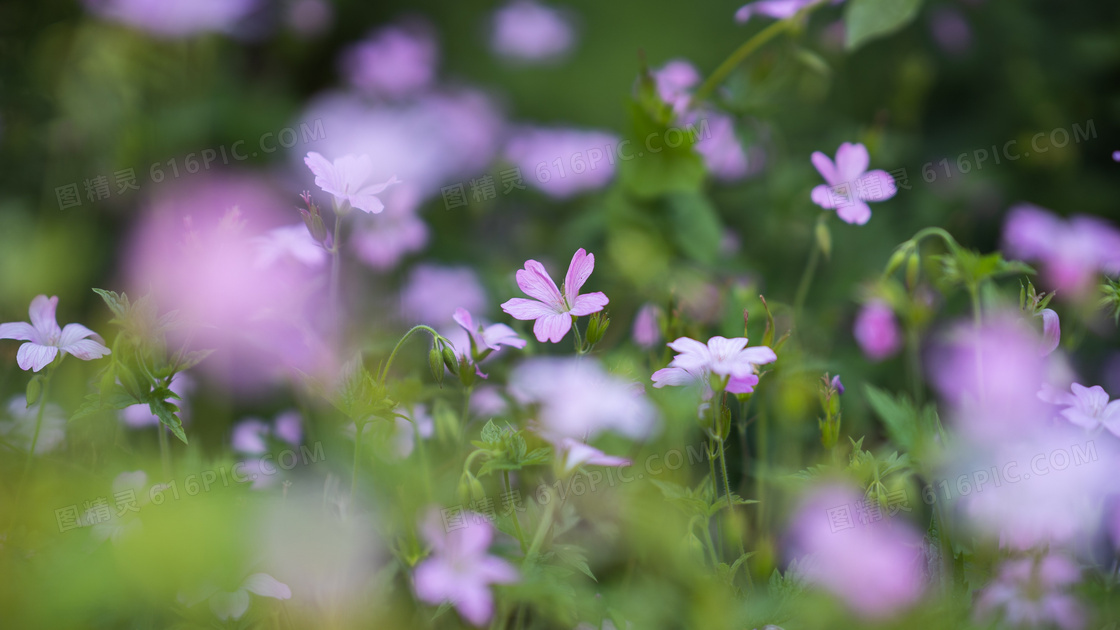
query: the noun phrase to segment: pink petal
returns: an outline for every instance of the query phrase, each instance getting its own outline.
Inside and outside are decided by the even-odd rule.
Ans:
[[[394,174],[389,179],[382,183],[365,185],[361,187],[360,192],[363,194],[369,194],[373,195],[381,193],[390,186],[402,183]],[[370,168],[372,169],[372,164]]]
[[[242,586],[242,588],[257,595],[283,600],[290,599],[292,595],[290,588],[285,584],[265,573],[258,573],[248,576]]]
[[[344,194],[343,196],[360,192],[373,172],[373,166],[371,158],[367,155],[356,156],[349,154],[334,160],[334,167],[337,184]]]
[[[315,176],[315,185],[324,191],[336,196],[343,196],[345,192],[340,184],[333,164],[323,156],[316,152],[309,152],[304,160],[305,163]]]
[[[478,627],[485,626],[491,619],[493,612],[493,597],[488,587],[473,582],[464,582],[458,586],[458,592],[453,599],[456,608],[465,620]]]
[[[302,440],[303,433],[302,426],[302,417],[298,411],[288,411],[277,417],[275,421],[275,434],[283,440],[293,445],[298,445]]]
[[[111,351],[104,345],[92,339],[83,339],[61,347],[62,352],[70,354],[82,360],[96,360],[111,353]]]
[[[732,376],[729,380],[726,391],[733,394],[743,394],[752,393],[759,382],[759,377],[753,373],[742,376]]]
[[[1004,227],[1003,239],[1009,254],[1022,258],[1046,257],[1058,249],[1054,241],[1054,236],[1063,232],[1065,227],[1059,218],[1046,210],[1030,204],[1019,204],[1010,209]]]
[[[491,543],[494,531],[493,526],[480,515],[470,511],[463,511],[464,521],[469,525],[447,532],[445,553],[461,558],[475,557],[484,555]]]
[[[840,219],[850,224],[862,225],[867,223],[871,216],[871,209],[867,204],[861,201],[855,201],[843,207],[837,208],[837,214]]]
[[[1043,342],[1040,350],[1042,356],[1046,356],[1052,353],[1060,344],[1061,334],[1060,321],[1056,312],[1048,308],[1041,311],[1041,316],[1043,320]]]
[[[739,355],[742,359],[753,364],[766,364],[777,360],[776,354],[772,349],[766,346],[757,346],[744,349]]]
[[[539,342],[543,342],[548,340],[554,343],[560,342],[570,329],[572,324],[571,317],[568,313],[554,313],[537,318],[534,327],[534,333]]]
[[[883,201],[893,198],[897,193],[897,186],[893,177],[885,171],[876,169],[868,172],[859,177],[856,186],[858,198],[865,202],[869,201],[876,202]]]
[[[836,173],[840,180],[836,183],[856,181],[867,169],[869,165],[869,155],[865,145],[858,143],[843,143],[839,148],[836,155]]]
[[[40,343],[44,341],[37,331],[32,325],[25,322],[8,323],[0,324],[0,339],[5,339],[29,341]]]
[[[578,316],[585,316],[600,311],[610,302],[603,292],[595,292],[576,297],[571,303],[571,307],[570,314]]]
[[[75,343],[81,340],[91,337],[99,343],[103,343],[103,339],[93,331],[80,324],[73,323],[67,325],[62,329],[58,344],[61,348]]]
[[[585,249],[581,248],[576,251],[571,260],[565,279],[564,292],[569,304],[573,305],[580,290],[594,270],[594,255],[586,253]]]
[[[838,175],[836,167],[830,158],[820,151],[816,151],[811,156],[811,162],[830,187],[843,182]]]
[[[676,367],[668,367],[655,371],[651,378],[655,388],[661,388],[667,386],[673,386],[692,385],[698,381],[697,377],[690,372],[682,368]]]
[[[262,421],[258,419],[248,419],[237,424],[234,428],[231,443],[234,450],[244,453],[263,453],[268,449],[264,437],[268,432],[268,426]]]
[[[502,304],[502,309],[508,314],[518,320],[532,320],[557,314],[556,308],[538,301],[521,298],[513,298]]]
[[[368,214],[380,214],[384,209],[384,204],[378,197],[372,194],[360,193],[348,195],[347,200],[351,206]]]
[[[811,200],[820,207],[827,209],[835,209],[837,200],[843,201],[848,198],[851,194],[844,195],[838,190],[834,194],[832,185],[819,185],[814,187],[811,193]]]
[[[48,299],[46,295],[38,295],[32,300],[29,310],[30,320],[45,342],[58,338],[60,334],[60,330],[56,320],[56,310],[59,298],[55,296]]]
[[[465,309],[459,306],[455,311],[452,317],[453,320],[469,333],[472,333],[476,331],[471,314]]]
[[[482,336],[484,344],[491,349],[497,350],[503,345],[519,349],[523,348],[527,345],[527,341],[519,337],[513,329],[504,324],[493,324],[484,329]]]
[[[572,438],[564,438],[561,442],[560,446],[568,451],[565,460],[565,470],[570,471],[583,464],[613,467],[630,465],[631,461],[620,457],[610,456],[595,448]]]
[[[427,603],[437,605],[448,601],[456,591],[461,580],[444,560],[437,556],[428,559],[422,562],[416,567],[414,575],[414,587],[418,598]]]
[[[486,583],[497,583],[501,584],[512,583],[518,580],[519,576],[518,572],[515,567],[508,562],[500,558],[493,556],[484,556],[478,560],[475,569],[475,577],[480,581]]]
[[[562,308],[563,300],[559,290],[541,263],[534,260],[530,260],[525,262],[525,269],[516,271],[516,278],[518,286],[527,295],[555,308],[558,312]]]
[[[52,362],[56,357],[59,351],[57,347],[41,345],[31,342],[22,345],[17,353],[17,364],[22,369],[38,372]]]

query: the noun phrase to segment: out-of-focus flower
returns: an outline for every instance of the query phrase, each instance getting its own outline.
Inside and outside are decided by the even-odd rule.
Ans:
[[[535,430],[551,442],[558,443],[564,436],[582,440],[591,440],[604,431],[612,431],[633,439],[644,439],[654,434],[658,428],[657,410],[646,398],[643,392],[632,383],[606,372],[598,362],[585,358],[537,358],[528,360],[516,367],[510,379],[510,393],[522,403],[539,405]]]
[[[610,301],[601,291],[580,295],[579,291],[594,270],[594,256],[581,248],[574,253],[565,278],[563,294],[557,287],[542,264],[534,260],[526,261],[524,269],[516,271],[516,277],[519,288],[533,299],[514,298],[502,304],[503,311],[520,320],[535,320],[534,333],[539,342],[550,341],[557,344],[569,331],[574,317],[590,315],[603,309]]]
[[[1039,392],[1039,397],[1047,402],[1064,407],[1059,413],[1073,424],[1095,433],[1103,428],[1120,437],[1120,400],[1111,401],[1107,392],[1100,386],[1086,387],[1077,383],[1072,383],[1070,392],[1061,392],[1045,387]]]
[[[18,322],[0,324],[0,339],[27,341],[18,350],[17,363],[22,370],[38,372],[54,361],[59,354],[70,354],[82,360],[94,360],[110,354],[101,337],[84,326],[73,322],[60,329],[56,321],[57,296],[38,295],[32,301],[29,308],[30,323]]]
[[[1061,335],[1060,319],[1056,312],[1048,308],[1042,310],[1039,314],[1043,321],[1043,336],[1040,351],[1043,357],[1052,353],[1060,345]]]
[[[893,311],[886,303],[875,301],[864,306],[857,315],[854,324],[853,333],[858,344],[865,355],[875,361],[880,361],[894,355],[902,347],[902,337]]]
[[[700,75],[689,61],[673,59],[652,73],[660,98],[673,108],[677,124],[687,127],[685,132],[695,143],[692,148],[703,158],[706,167],[716,178],[729,181],[739,179],[749,174],[751,170],[748,158],[735,132],[733,119],[729,115],[714,109],[700,108],[690,112],[691,97],[690,90],[700,82]]]
[[[831,380],[831,387],[836,390],[838,394],[843,395],[845,392],[845,388],[841,381],[840,375],[836,374]]]
[[[391,26],[377,31],[344,52],[341,61],[342,69],[350,84],[369,94],[396,99],[406,97],[422,91],[434,82],[439,52],[434,36],[426,25],[411,24],[402,26]]]
[[[558,454],[562,453],[564,473],[570,472],[581,465],[591,465],[611,467],[627,466],[631,464],[629,459],[607,455],[601,451],[578,440],[566,437],[559,440],[554,445]]]
[[[1120,233],[1111,224],[1096,217],[1074,216],[1065,220],[1042,208],[1028,204],[1019,204],[1010,210],[1004,226],[1003,239],[1008,253],[1020,259],[1041,262],[1043,280],[1052,288],[1077,298],[1091,294],[1097,273],[1101,271],[1110,274],[1120,273]]]
[[[757,366],[775,361],[777,357],[771,348],[764,346],[747,347],[748,340],[744,338],[726,338],[716,335],[705,344],[687,337],[681,337],[667,345],[678,353],[666,368],[659,370],[652,375],[655,388],[700,383],[706,386],[712,374],[726,380],[724,391],[737,394],[753,392],[753,388],[759,381],[756,371]]]
[[[11,399],[7,407],[7,419],[0,421],[0,437],[6,442],[21,450],[30,451],[34,438],[40,403],[27,408],[25,396],[19,395]],[[52,451],[62,443],[65,438],[67,422],[63,410],[55,404],[47,403],[33,454],[38,455]]]
[[[417,566],[414,575],[415,592],[421,600],[433,605],[451,603],[465,620],[476,626],[487,625],[493,614],[493,599],[490,584],[505,584],[517,581],[518,573],[510,563],[488,553],[493,534],[493,526],[478,515],[470,512],[464,513],[465,526],[448,530],[438,509],[433,508],[428,514],[421,526],[421,533],[432,549],[432,554]]]
[[[452,318],[469,334],[472,348],[464,349],[464,354],[479,359],[493,351],[499,350],[503,345],[519,349],[524,347],[528,344],[524,339],[520,338],[514,330],[505,324],[497,323],[486,326],[481,322],[475,323],[471,315],[466,309],[457,308]]]
[[[777,19],[786,19],[791,17],[801,10],[811,5],[820,3],[826,0],[760,0],[743,6],[735,13],[735,20],[740,23],[746,23],[753,15],[763,15]],[[833,0],[833,5],[840,2],[843,0]]]
[[[452,323],[455,308],[463,308],[469,311],[483,311],[487,305],[486,293],[476,273],[469,267],[443,267],[421,263],[413,268],[401,293],[401,312],[409,323],[423,323],[437,327]]]
[[[185,606],[190,607],[207,600],[211,611],[221,620],[238,620],[247,612],[250,602],[249,593],[281,600],[291,599],[292,594],[290,588],[266,573],[255,573],[247,577],[237,590],[230,592],[221,590],[213,585],[206,585],[191,593],[179,592],[178,601]]]
[[[293,225],[277,227],[254,239],[257,249],[256,265],[264,269],[285,260],[293,260],[310,267],[319,267],[327,261],[327,253],[312,237],[303,223]]]
[[[416,435],[425,440],[433,435],[435,428],[434,421],[430,414],[426,405],[418,404],[413,406],[410,410],[399,406],[395,411],[399,414],[407,415],[412,421],[399,417],[394,417],[395,429],[394,445],[396,454],[402,458],[407,458],[415,448],[415,441]]]
[[[237,24],[260,4],[260,0],[85,0],[85,4],[89,10],[103,18],[129,25],[160,37],[174,38],[185,37],[208,32],[231,32]]]
[[[544,62],[560,58],[571,48],[575,40],[575,33],[570,21],[563,12],[531,0],[516,0],[495,11],[493,18],[491,48],[497,55],[513,60],[525,62]]]
[[[168,389],[180,398],[173,401],[180,410],[178,415],[183,422],[187,422],[189,418],[189,404],[187,398],[190,393],[194,390],[195,386],[194,380],[184,372],[178,372],[171,379]],[[120,419],[131,428],[140,428],[160,425],[160,419],[152,413],[148,404],[142,403],[128,406],[120,410]]]
[[[235,425],[231,439],[232,449],[242,455],[241,463],[246,469],[246,473],[254,489],[266,488],[278,480],[277,471],[270,461],[271,457],[253,457],[265,454],[268,450],[268,438],[273,437],[293,446],[297,446],[303,441],[302,416],[297,411],[291,410],[279,414],[272,424],[256,418],[248,418]]]
[[[657,305],[647,303],[641,307],[636,316],[632,330],[632,338],[635,344],[642,348],[648,349],[654,347],[661,340],[661,335],[658,320],[660,309]]]
[[[869,165],[869,155],[865,145],[844,142],[838,149],[835,163],[824,153],[817,151],[812,154],[811,162],[826,181],[826,185],[818,185],[811,192],[812,201],[823,208],[836,210],[840,219],[850,224],[866,225],[871,216],[871,210],[866,201],[880,202],[890,199],[898,192],[893,178],[884,170],[867,170]]]
[[[1112,159],[1116,162],[1120,162],[1120,150],[1119,150],[1112,152]]]
[[[1055,625],[1063,630],[1078,630],[1084,626],[1085,616],[1076,598],[1068,592],[1069,587],[1080,581],[1080,570],[1070,559],[1053,552],[1040,557],[1013,559],[1004,562],[995,581],[985,588],[977,600],[975,611],[977,619],[983,621],[1002,614],[1002,621],[1011,627],[1041,628]]]
[[[385,208],[381,214],[358,216],[354,222],[354,229],[350,242],[356,256],[373,269],[385,270],[396,266],[405,255],[422,249],[428,243],[428,227],[417,213],[420,200],[419,192],[414,186],[402,185],[393,188],[383,195]]]
[[[793,518],[789,533],[791,557],[797,560],[797,572],[808,583],[821,587],[841,599],[856,613],[868,619],[883,619],[893,616],[920,600],[925,584],[922,536],[901,519],[860,519],[859,514],[867,499],[856,489],[838,484],[815,489],[801,504]]]
[[[285,19],[288,26],[298,36],[309,38],[321,34],[329,28],[333,20],[334,15],[332,5],[326,0],[292,0],[286,4]]]
[[[620,142],[618,137],[606,132],[592,130],[539,128],[527,128],[518,131],[509,140],[505,149],[505,157],[519,169],[528,184],[555,198],[566,199],[583,192],[602,188],[610,182],[615,172],[614,159],[610,157]]]
[[[972,30],[965,16],[956,8],[941,5],[934,10],[930,19],[930,30],[935,41],[943,51],[953,55],[961,55],[968,50],[972,42]]]
[[[383,202],[376,196],[391,185],[400,183],[394,175],[381,184],[372,181],[374,167],[369,155],[345,155],[331,162],[317,152],[311,151],[305,158],[305,163],[315,176],[315,185],[333,196],[338,204],[347,204],[366,213],[380,213],[384,208]]]

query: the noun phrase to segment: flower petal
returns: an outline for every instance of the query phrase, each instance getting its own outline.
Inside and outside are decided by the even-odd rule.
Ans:
[[[372,194],[360,193],[348,195],[347,199],[352,207],[368,214],[378,214],[382,212],[385,207],[382,201],[376,196]]]
[[[209,600],[209,604],[212,611],[220,620],[232,619],[236,620],[241,618],[247,610],[249,605],[249,597],[247,591],[239,590],[233,593],[220,591],[211,596]]]
[[[38,343],[29,342],[22,345],[17,353],[17,364],[22,369],[38,372],[52,362],[56,357],[59,351],[56,347],[37,344]]]
[[[692,373],[680,367],[667,367],[654,372],[651,378],[655,388],[661,388],[667,386],[679,386],[696,384],[699,378]]]
[[[90,339],[82,339],[71,344],[65,345],[60,348],[62,352],[70,354],[82,360],[93,360],[98,359],[111,353],[110,349],[97,341]]]
[[[811,201],[821,207],[827,209],[834,209],[837,205],[836,200],[844,201],[848,197],[838,192],[834,195],[833,190],[831,185],[819,185],[814,187],[811,193]]]
[[[453,320],[469,333],[474,333],[476,329],[470,313],[465,309],[459,306],[455,311],[452,317]]]
[[[861,201],[855,201],[837,209],[837,214],[840,219],[850,224],[862,225],[867,223],[871,216],[871,209],[867,204]]]
[[[894,197],[898,192],[896,183],[893,177],[885,171],[876,169],[863,174],[857,180],[856,187],[860,200],[866,202],[876,202],[888,200]]]
[[[869,155],[865,146],[860,143],[842,143],[838,149],[836,156],[836,173],[839,179],[836,183],[849,182],[855,182],[867,169],[869,165]]]
[[[339,179],[333,164],[323,156],[316,152],[309,152],[304,160],[305,163],[315,176],[315,185],[325,192],[329,193],[337,197],[341,197],[345,196],[344,188]]]
[[[537,318],[534,327],[534,333],[539,342],[550,341],[554,343],[560,342],[570,329],[572,324],[571,317],[568,313],[555,313]]]
[[[283,600],[290,599],[292,595],[290,588],[285,584],[277,580],[270,575],[265,573],[256,573],[249,576],[242,585],[243,589],[258,595]]]
[[[527,345],[527,341],[519,337],[515,331],[505,324],[497,323],[489,326],[484,329],[482,335],[482,339],[485,346],[493,350],[498,350],[503,345],[519,349],[523,348]]]
[[[374,169],[371,158],[367,155],[359,155],[348,154],[334,160],[334,168],[338,185],[344,196],[354,195],[363,190]]]
[[[528,260],[525,264],[525,269],[516,271],[516,278],[518,286],[523,292],[531,297],[551,306],[558,312],[562,309],[563,300],[559,290],[541,263],[534,260]]]
[[[468,582],[464,581],[458,586],[456,595],[453,599],[456,608],[462,617],[472,624],[479,627],[487,625],[493,614],[493,597],[488,587],[475,582]]]
[[[581,247],[573,255],[564,281],[564,294],[569,304],[574,306],[575,300],[580,290],[594,270],[594,255],[588,253]]]
[[[232,447],[238,452],[255,454],[263,453],[268,449],[264,437],[268,432],[268,427],[266,423],[258,419],[247,419],[237,424],[234,428],[231,443]]]
[[[422,562],[416,568],[414,574],[414,586],[417,597],[422,601],[435,605],[441,604],[449,600],[456,591],[460,582],[459,578],[448,564],[440,556],[433,556]]]
[[[29,341],[40,343],[44,341],[35,328],[30,323],[23,322],[8,323],[0,324],[0,339],[5,339]]]
[[[75,343],[81,340],[92,337],[96,341],[103,344],[104,340],[96,333],[80,324],[73,323],[65,326],[61,331],[58,343],[58,347],[64,347]]]
[[[733,394],[743,394],[752,393],[759,382],[759,377],[755,374],[751,373],[743,376],[733,376],[729,379],[726,391]]]
[[[501,305],[502,309],[508,314],[518,320],[532,320],[557,314],[557,312],[554,308],[539,301],[522,298],[512,298]]]
[[[1042,356],[1046,356],[1052,353],[1060,344],[1061,335],[1060,320],[1056,312],[1048,308],[1042,310],[1040,314],[1043,320],[1043,341],[1040,350]]]
[[[595,292],[578,296],[571,303],[571,307],[570,314],[578,316],[585,316],[600,311],[610,302],[603,292]]]
[[[61,332],[56,320],[56,310],[59,298],[57,296],[49,298],[44,295],[38,295],[32,300],[29,310],[31,324],[36,328],[44,341],[48,342],[52,339],[59,337]]]
[[[811,162],[829,186],[836,185],[843,182],[838,175],[836,167],[830,158],[825,154],[819,151],[815,151],[811,156]]]
[[[777,359],[776,354],[770,347],[764,346],[756,346],[747,348],[740,352],[739,357],[743,360],[756,365],[771,363]]]

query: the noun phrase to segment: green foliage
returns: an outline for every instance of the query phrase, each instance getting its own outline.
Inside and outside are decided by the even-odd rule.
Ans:
[[[923,0],[849,0],[845,9],[846,47],[849,51],[853,51],[871,41],[894,33],[910,23],[917,15]]]
[[[528,466],[547,464],[551,458],[551,448],[542,447],[529,451],[522,431],[507,427],[500,427],[490,419],[482,430],[480,440],[470,442],[485,455],[486,459],[479,470],[478,477],[484,477],[495,471],[516,471]]]

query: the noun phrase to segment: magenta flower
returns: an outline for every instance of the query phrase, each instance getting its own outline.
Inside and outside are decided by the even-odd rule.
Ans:
[[[1042,208],[1028,204],[1020,204],[1010,210],[1004,226],[1003,238],[1007,252],[1011,255],[1024,260],[1040,262],[1043,279],[1050,287],[1077,297],[1087,296],[1091,292],[1098,272],[1113,274],[1120,273],[1120,233],[1110,224],[1098,218],[1086,216],[1073,216],[1068,221]]]
[[[515,0],[495,12],[493,19],[492,49],[497,54],[508,59],[525,62],[543,62],[555,60],[563,56],[571,47],[576,39],[573,29],[565,14],[531,0]]]
[[[1051,403],[1064,407],[1060,413],[1066,420],[1075,425],[1094,432],[1104,428],[1120,438],[1120,400],[1111,401],[1108,393],[1100,386],[1086,387],[1077,383],[1072,383],[1070,392],[1061,392],[1045,386],[1039,393],[1039,398]]]
[[[1040,558],[1024,558],[1005,561],[1001,567],[997,579],[982,591],[976,603],[976,617],[982,622],[1002,612],[1003,621],[1010,627],[1050,627],[1052,623],[1063,630],[1077,630],[1084,626],[1085,616],[1076,598],[1067,592],[1070,586],[1080,581],[1080,569],[1066,557],[1051,552]]]
[[[339,204],[347,203],[351,206],[367,213],[379,213],[384,209],[384,205],[376,195],[392,185],[401,182],[394,176],[382,183],[373,183],[369,181],[374,171],[374,164],[368,155],[346,155],[337,159],[332,163],[320,154],[312,150],[305,158],[305,163],[315,176],[315,186],[332,195]]]
[[[461,524],[445,524],[439,509],[432,509],[421,526],[421,533],[432,549],[432,554],[415,568],[414,587],[419,599],[433,605],[451,603],[465,620],[476,626],[483,626],[489,622],[493,614],[494,604],[489,585],[512,583],[518,579],[517,571],[509,562],[487,553],[494,533],[492,525],[481,516],[472,512],[463,512]]]
[[[812,190],[811,197],[813,202],[825,209],[836,209],[840,219],[850,224],[866,225],[872,215],[867,201],[887,201],[898,192],[893,178],[886,172],[881,170],[868,171],[869,153],[863,144],[842,143],[837,151],[835,163],[819,151],[812,153],[811,161],[828,185],[819,185]]]
[[[453,318],[470,336],[471,348],[471,354],[479,358],[493,351],[499,350],[503,345],[519,349],[524,347],[528,344],[524,339],[520,338],[514,330],[505,324],[498,323],[484,326],[482,322],[475,323],[471,315],[466,309],[458,308],[455,312]]]
[[[656,388],[700,383],[706,386],[711,374],[727,380],[724,390],[730,393],[751,393],[758,380],[756,366],[774,362],[778,358],[771,348],[764,346],[747,347],[748,340],[744,338],[727,338],[716,336],[710,339],[706,345],[690,338],[682,337],[667,345],[679,353],[668,366],[654,373],[652,379]]]
[[[573,438],[563,438],[554,444],[558,453],[563,453],[563,466],[565,473],[569,472],[582,465],[590,465],[612,467],[630,466],[631,462],[625,458],[608,455],[597,449]]]
[[[569,331],[575,317],[589,315],[603,309],[610,301],[601,291],[582,295],[578,292],[594,270],[594,256],[581,248],[573,255],[565,279],[563,293],[558,289],[542,264],[534,260],[526,261],[525,268],[516,272],[517,282],[522,291],[534,299],[514,298],[501,305],[504,311],[518,320],[535,320],[534,333],[539,342],[550,341],[557,344]]]
[[[57,296],[48,298],[44,295],[38,295],[32,300],[29,310],[31,323],[19,322],[0,324],[0,339],[27,341],[18,350],[17,363],[22,370],[37,372],[53,362],[60,352],[63,356],[70,354],[82,360],[94,360],[110,354],[101,337],[81,324],[71,323],[60,329],[56,320]]]
[[[632,338],[635,344],[642,348],[649,349],[656,345],[661,338],[660,329],[658,325],[658,319],[660,315],[660,308],[653,304],[647,304],[641,307],[636,316],[632,329]]]
[[[865,355],[875,361],[880,361],[894,355],[902,347],[902,337],[893,311],[886,303],[875,301],[864,306],[855,318],[853,333],[858,344]]]

